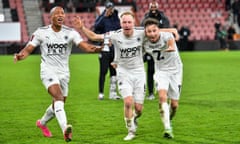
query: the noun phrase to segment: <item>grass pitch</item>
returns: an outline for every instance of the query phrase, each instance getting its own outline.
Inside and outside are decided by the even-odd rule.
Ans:
[[[181,55],[184,65],[184,74],[183,85],[179,109],[173,123],[175,138],[171,140],[162,138],[163,127],[158,110],[158,100],[149,101],[145,101],[143,114],[139,121],[139,126],[136,138],[129,142],[122,141],[127,133],[123,118],[123,104],[122,100],[117,101],[109,100],[108,95],[109,78],[107,77],[105,88],[105,100],[101,101],[97,100],[98,90],[98,54],[86,54],[72,55],[70,59],[71,78],[69,90],[69,96],[65,106],[66,111],[69,123],[73,125],[73,139],[72,144],[159,144],[167,143],[172,144],[236,144],[240,143],[240,125],[239,121],[240,105],[240,84],[239,80],[240,62],[240,51],[234,51],[226,52],[216,51],[214,52],[182,52]],[[39,71],[40,55],[32,55],[24,61],[14,64],[11,56],[0,56],[0,144],[58,144],[65,143],[60,129],[55,118],[48,125],[53,135],[52,139],[43,137],[40,131],[35,125],[36,120],[41,117],[51,101],[51,97],[47,93],[40,80]]]

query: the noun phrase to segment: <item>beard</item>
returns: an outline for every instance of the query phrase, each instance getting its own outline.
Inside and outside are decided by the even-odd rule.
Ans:
[[[159,12],[158,10],[150,10],[149,15],[150,17],[154,17],[158,16]]]

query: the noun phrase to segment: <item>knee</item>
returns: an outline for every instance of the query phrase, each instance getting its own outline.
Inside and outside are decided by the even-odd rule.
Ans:
[[[140,104],[135,104],[135,111],[137,114],[141,114],[143,109],[143,106]]]
[[[50,86],[48,89],[48,93],[52,96],[54,101],[64,101],[64,97],[60,87],[58,84],[57,84]]]
[[[52,94],[52,95],[54,99],[54,101],[63,101],[64,103],[64,99],[65,100],[63,95],[61,91],[59,91],[57,92]]]
[[[131,97],[127,97],[126,99],[125,97],[124,104],[124,105],[126,109],[130,109],[132,106],[133,102]]]
[[[167,102],[168,99],[167,94],[167,90],[162,89],[158,91],[159,99],[159,103],[161,104]]]
[[[178,106],[178,102],[172,102],[171,105],[172,110],[173,109],[177,109],[179,105]]]

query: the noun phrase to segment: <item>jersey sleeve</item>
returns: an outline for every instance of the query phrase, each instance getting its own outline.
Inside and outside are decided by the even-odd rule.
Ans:
[[[73,41],[75,45],[78,45],[81,41],[82,43],[83,39],[81,35],[76,31],[74,31],[76,30],[72,31]]]
[[[30,39],[28,43],[29,46],[29,44],[35,46],[33,47],[39,46],[42,40],[41,41],[42,37],[41,39],[41,33],[39,29],[37,30],[32,34]]]
[[[116,44],[116,33],[115,35],[116,31],[111,31],[105,34],[109,35],[108,36],[110,40],[113,45]],[[118,64],[119,62],[119,57],[120,57],[118,52],[119,51],[115,50],[114,51],[114,58],[112,63],[115,64],[119,65]],[[115,46],[114,46],[114,49],[118,48]]]
[[[165,41],[167,41],[171,39],[174,39],[174,37],[172,33],[168,32],[163,32],[163,37]]]

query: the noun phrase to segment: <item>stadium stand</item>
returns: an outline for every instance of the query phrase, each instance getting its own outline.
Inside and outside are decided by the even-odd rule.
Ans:
[[[36,29],[37,28],[43,25],[42,18],[41,20],[42,14],[39,8],[39,4],[38,0],[23,0],[23,3],[24,7],[23,7],[25,15],[26,22],[28,31],[28,35],[31,35]]]
[[[224,4],[223,0],[220,2],[217,0],[162,0],[158,0],[159,4],[160,10],[164,11],[169,18],[171,23],[177,23],[179,27],[185,26],[189,26],[190,29],[192,33],[189,39],[192,40],[213,40],[214,38],[214,30],[215,32],[214,24],[216,21],[220,21],[223,25],[228,15],[224,8]],[[70,17],[72,15],[80,15],[85,21],[86,25],[90,28],[93,24],[94,20],[95,20],[93,12],[82,12],[80,13],[75,13],[77,14],[71,13],[67,14],[66,24],[71,26]],[[142,19],[145,13],[148,9],[148,0],[137,0],[136,3],[138,7],[137,15],[139,20],[143,20]],[[46,18],[48,14],[45,12],[43,15],[44,24],[48,24],[49,22]],[[83,16],[85,15],[90,15],[88,16]]]
[[[2,0],[4,13],[5,17],[5,22],[17,22],[19,21],[21,25],[21,35],[22,39],[21,42],[27,42],[28,38],[28,32],[26,22],[24,11],[22,3],[22,0]]]
[[[72,26],[72,18],[75,16],[80,16],[84,21],[86,26],[91,29],[94,23],[95,19],[95,13],[92,7],[93,4],[98,5],[102,4],[105,1],[95,0],[85,0],[84,7],[89,2],[90,9],[86,8],[86,11],[76,11],[79,7],[83,6],[80,1],[75,0],[55,0],[56,3],[51,3],[47,0],[0,0],[0,14],[3,13],[4,15],[5,22],[21,22],[21,43],[25,44],[28,40],[30,35],[37,27],[51,23],[50,22],[49,15],[49,11],[51,7],[58,5],[64,6],[66,10],[66,19],[65,24],[68,26]],[[214,40],[215,30],[214,24],[219,21],[222,25],[226,25],[229,19],[229,11],[225,11],[225,0],[157,0],[159,4],[159,9],[165,12],[165,13],[169,18],[171,25],[178,24],[178,28],[181,28],[183,26],[187,26],[191,29],[191,34],[189,38],[191,41]],[[140,21],[143,19],[144,15],[148,10],[149,2],[153,0],[135,0],[136,4],[137,8],[136,15]],[[73,4],[77,1],[77,5],[71,5],[71,8],[69,8],[69,1]],[[124,2],[133,2],[134,0],[121,0]],[[85,41],[88,38],[83,37]],[[42,16],[42,19],[38,18]],[[237,37],[236,40],[240,40]]]
[[[224,24],[226,19],[227,19],[228,13],[225,11],[224,0],[219,1],[217,0],[158,0],[159,5],[159,9],[165,12],[168,17],[169,17],[171,24],[177,23],[179,27],[185,26],[189,26],[190,29],[192,33],[189,39],[192,40],[213,40],[214,38],[214,24],[216,21],[220,21],[223,25]],[[145,6],[148,5],[146,0],[137,0],[137,4],[142,11],[147,11],[148,7]],[[143,14],[139,14],[140,17]]]
[[[159,4],[160,10],[164,11],[169,18],[171,23],[177,23],[179,27],[185,26],[189,26],[192,33],[189,40],[214,40],[214,25],[215,21],[219,21],[223,24],[227,18],[227,13],[224,8],[224,1],[220,2],[217,0],[158,0]],[[18,19],[21,23],[23,42],[27,41],[29,36],[33,31],[37,27],[29,28],[31,27],[27,24],[33,21],[32,19],[26,20],[26,18],[31,17],[30,14],[36,10],[33,4],[39,1],[35,0],[2,0],[3,7],[7,7],[4,10],[6,14],[5,16],[7,19],[10,15],[12,21],[17,21]],[[85,21],[87,27],[91,28],[95,20],[94,12],[83,12],[79,13],[67,13],[66,24],[67,25],[71,26],[71,22],[72,16],[77,15],[82,17]],[[148,0],[137,0],[136,3],[138,8],[137,15],[140,21],[148,9]],[[48,17],[49,16],[48,12],[43,12],[42,16],[43,18],[43,22],[37,22],[32,25],[36,25],[37,23],[44,24],[50,24]],[[54,4],[47,3],[44,0],[47,11],[50,6],[54,6]],[[62,5],[67,4],[62,1],[57,1],[57,4]],[[24,2],[24,7],[22,6]],[[32,12],[31,8],[34,10]],[[30,11],[27,15],[26,13]]]

